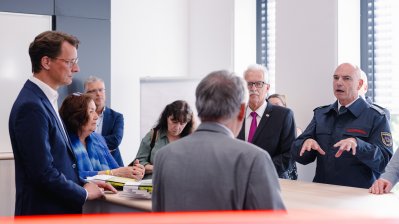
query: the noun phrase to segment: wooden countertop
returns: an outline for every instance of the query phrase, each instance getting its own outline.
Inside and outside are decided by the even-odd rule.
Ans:
[[[352,213],[361,213],[370,217],[399,217],[399,195],[396,193],[392,193],[380,195],[376,195],[368,193],[368,189],[350,187],[317,183],[300,181],[296,181],[280,179],[283,200],[286,206],[288,211],[293,210],[310,210],[314,211],[321,210],[331,210],[331,209],[351,212]]]
[[[134,208],[138,210],[147,211],[151,211],[152,209],[152,204],[151,200],[147,199],[131,199],[124,197],[120,196],[118,192],[117,194],[105,194],[105,199],[106,201],[120,205],[121,205]]]
[[[390,217],[399,218],[399,195],[394,193],[379,195],[370,194],[367,189],[358,188],[316,183],[300,181],[296,181],[280,179],[283,200],[287,208],[287,212],[300,210],[300,211],[312,213],[319,211],[325,213],[332,210],[341,212],[341,214],[346,213],[361,215],[366,215],[369,217]],[[109,202],[145,211],[151,211],[151,200],[146,200],[130,199],[122,197],[117,194],[106,194],[105,200]]]

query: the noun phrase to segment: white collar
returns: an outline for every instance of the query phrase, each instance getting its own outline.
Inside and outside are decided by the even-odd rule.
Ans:
[[[52,88],[50,86],[39,79],[33,76],[32,76],[28,79],[37,85],[44,93],[49,100],[52,103],[57,101],[59,96],[58,92]]]
[[[258,116],[262,117],[264,112],[266,109],[267,105],[267,101],[263,101],[265,102],[255,111],[256,112]],[[250,106],[247,106],[246,113],[246,118],[250,117],[251,112],[253,112],[249,107]]]

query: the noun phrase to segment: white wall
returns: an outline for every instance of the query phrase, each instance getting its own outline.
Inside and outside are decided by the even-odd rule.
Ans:
[[[233,69],[240,75],[247,65],[255,62],[255,12],[255,0],[160,0],[142,1],[120,0],[111,2],[111,65],[112,107],[125,115],[125,134],[121,147],[122,155],[126,163],[135,157],[140,141],[140,103],[139,78],[145,76],[165,77],[188,76],[199,78],[216,69]],[[356,27],[356,22],[352,22],[359,12],[358,0],[303,0],[299,1],[277,0],[276,8],[276,92],[286,94],[288,103],[295,113],[296,122],[299,127],[306,128],[312,117],[314,108],[331,103],[335,100],[332,90],[332,75],[335,68],[341,60],[351,61],[357,64],[358,50],[357,45],[359,31],[351,28]],[[300,179],[312,180],[315,166],[311,166],[300,167]],[[338,7],[345,9],[343,14],[338,15]],[[346,49],[338,51],[338,46]],[[337,35],[344,32],[346,35]],[[159,114],[160,110],[153,113]]]
[[[120,0],[118,1],[111,1],[111,86],[112,90],[111,97],[111,107],[124,114],[125,122],[124,137],[120,149],[125,163],[131,162],[136,155],[140,142],[140,111],[139,107],[140,103],[140,77],[151,76],[161,77],[168,76],[187,76],[188,72],[188,5],[188,1],[184,0],[150,0],[146,1],[134,0]],[[159,113],[157,110],[153,113]]]
[[[337,65],[344,61],[360,63],[360,22],[360,11],[359,0],[303,0],[299,1],[277,0],[276,6],[276,92],[287,94],[287,103],[294,112],[297,125],[303,129],[307,127],[313,115],[313,109],[319,106],[329,104],[335,101],[332,86],[332,75]],[[299,166],[299,178],[305,180],[313,180],[315,164],[305,166]]]
[[[303,0],[299,1],[279,0],[276,3],[276,93],[286,93],[288,106],[294,111],[297,125],[304,128],[308,125],[313,115],[313,109],[319,106],[329,104],[334,101],[332,86],[332,75],[337,63],[337,1],[325,0]],[[306,166],[299,166],[299,179],[312,180],[314,173],[314,164]]]
[[[248,66],[248,65],[256,63],[256,0],[235,0],[234,13],[234,45],[233,49],[234,65],[234,70],[237,74],[242,75],[244,71]]]
[[[212,71],[223,69],[233,70],[233,62],[234,18],[234,1],[228,0],[190,0],[189,9],[189,33],[188,33],[190,42],[189,47],[189,75],[197,77],[202,77]]]
[[[162,77],[191,76],[201,78],[213,70],[224,69],[232,70],[234,66],[233,60],[234,38],[234,1],[228,0],[154,0],[150,1],[128,0],[111,1],[111,86],[112,90],[111,97],[111,107],[123,113],[125,118],[125,134],[120,148],[125,163],[131,161],[136,155],[140,142],[140,116],[139,112],[140,98],[139,82],[140,78],[145,76]],[[159,110],[152,113],[159,114]]]
[[[338,64],[345,62],[350,62],[356,64],[360,66],[361,61],[360,54],[361,45],[360,40],[360,0],[338,0],[338,60]]]

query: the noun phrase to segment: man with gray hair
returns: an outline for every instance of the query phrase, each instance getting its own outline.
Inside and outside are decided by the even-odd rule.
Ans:
[[[241,78],[227,71],[215,71],[206,76],[199,84],[196,89],[196,107],[202,123],[194,133],[175,142],[168,144],[159,151],[155,157],[153,177],[153,184],[152,207],[154,211],[224,210],[285,209],[280,192],[280,187],[275,169],[269,155],[258,147],[235,138],[240,130],[245,114],[247,93]]]
[[[297,171],[295,162],[292,158],[290,151],[291,145],[295,139],[296,135],[296,127],[292,110],[284,107],[276,106],[268,102],[266,99],[270,86],[268,79],[269,74],[265,66],[257,64],[249,66],[244,73],[244,77],[249,91],[249,99],[248,108],[246,108],[245,119],[241,130],[238,136],[239,139],[245,140],[261,148],[269,153],[271,157],[278,175],[280,178],[289,179],[297,179]]]
[[[124,166],[122,158],[118,147],[119,147],[123,137],[124,123],[124,119],[122,114],[117,112],[106,106],[105,102],[106,98],[105,89],[105,85],[103,80],[99,78],[94,76],[90,76],[84,83],[84,87],[85,93],[91,94],[93,98],[96,105],[96,111],[98,115],[96,132],[104,137],[111,154],[120,167]]]

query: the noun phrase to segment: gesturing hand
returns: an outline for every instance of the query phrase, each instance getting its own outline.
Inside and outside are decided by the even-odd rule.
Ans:
[[[300,152],[300,156],[302,156],[303,155],[305,151],[309,151],[314,150],[318,151],[321,155],[325,155],[325,152],[314,139],[307,139],[303,144]]]
[[[357,142],[355,138],[351,137],[350,138],[344,139],[340,141],[335,144],[334,143],[334,147],[340,147],[335,155],[336,158],[340,157],[342,155],[343,151],[347,151],[349,152],[352,148],[352,154],[355,155],[356,153]]]

